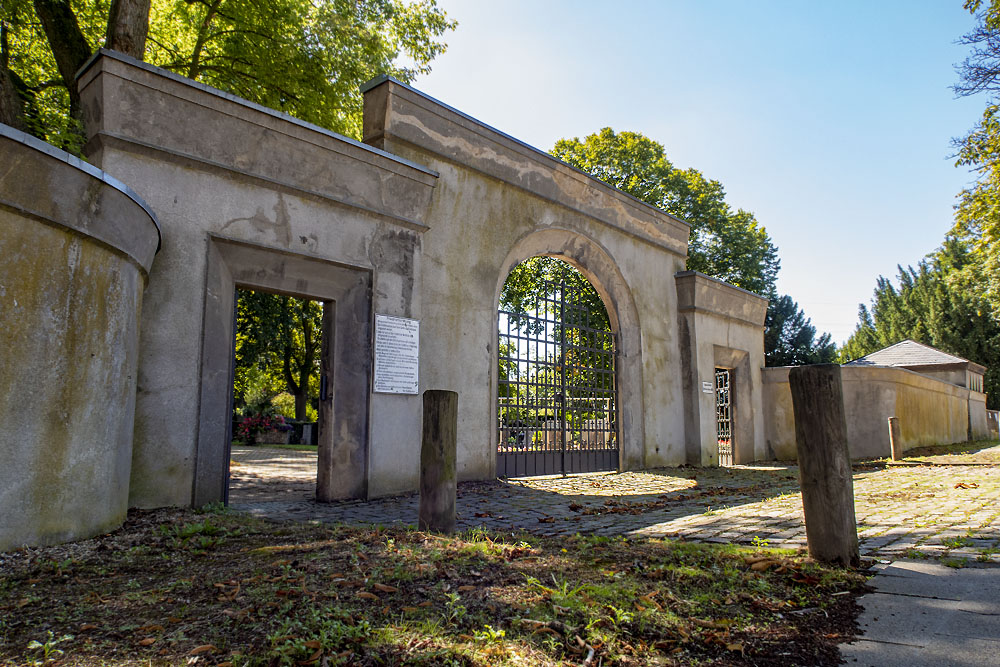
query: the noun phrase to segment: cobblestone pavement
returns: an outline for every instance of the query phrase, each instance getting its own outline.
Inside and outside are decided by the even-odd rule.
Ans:
[[[750,543],[766,540],[770,546],[805,547],[805,537],[796,467],[784,465],[761,465],[726,468],[674,468],[645,471],[468,483],[459,484],[457,506],[459,528],[466,529],[479,526],[496,531],[560,535],[579,533],[614,535],[676,536],[696,541]],[[873,466],[854,470],[854,487],[861,554],[879,558],[922,557],[1000,561],[1000,466]],[[327,504],[314,502],[316,454],[258,448],[234,448],[229,501],[234,509],[271,519],[356,524],[416,524],[417,495]]]

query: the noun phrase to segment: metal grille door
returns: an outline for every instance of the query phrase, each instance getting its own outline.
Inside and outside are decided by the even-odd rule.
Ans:
[[[600,301],[592,287],[563,282],[545,281],[533,308],[520,313],[499,311],[498,453],[497,476],[511,477],[618,469],[619,456],[616,416],[615,357],[615,336],[607,325],[605,313],[594,314],[593,310]]]
[[[729,369],[716,368],[715,375],[717,431],[719,465],[724,466],[733,466],[732,412],[731,373]]]

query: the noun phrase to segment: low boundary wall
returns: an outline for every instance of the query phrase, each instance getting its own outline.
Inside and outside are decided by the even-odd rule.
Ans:
[[[850,455],[854,459],[886,457],[890,455],[887,419],[894,416],[900,419],[903,451],[926,445],[945,444],[989,437],[984,393],[975,391],[900,368],[872,366],[842,366],[842,376]],[[766,419],[765,434],[769,454],[780,460],[796,459],[795,426],[788,375],[790,367],[763,368],[763,400]]]

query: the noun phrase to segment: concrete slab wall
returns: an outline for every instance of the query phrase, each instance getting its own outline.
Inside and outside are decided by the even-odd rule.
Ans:
[[[97,169],[30,136],[0,125],[0,296],[0,388],[0,551],[27,545],[42,545],[87,537],[116,528],[123,521],[127,507],[132,448],[132,427],[138,355],[139,319],[148,272],[160,239],[155,219],[131,190]]]
[[[984,394],[901,368],[847,365],[842,367],[842,373],[849,446],[852,459],[890,456],[887,419],[893,416],[899,417],[904,451],[925,445],[953,443],[988,437]],[[789,367],[763,369],[763,387],[765,411],[769,416],[765,431],[768,446],[779,460],[792,460],[796,458],[794,423],[788,377]]]
[[[369,275],[371,308],[380,313],[420,318],[421,296],[418,290],[423,219],[436,178],[430,170],[117,54],[101,51],[79,80],[87,125],[89,159],[132,185],[158,214],[163,228],[163,248],[152,270],[143,310],[130,503],[142,507],[197,504],[222,499],[220,482],[227,444],[217,425],[228,420],[228,396],[202,395],[203,381],[228,375],[231,365],[232,339],[203,341],[207,332],[228,331],[211,324],[232,319],[232,295],[237,283],[313,298],[334,298],[320,287],[340,266]],[[419,418],[419,398],[375,394],[367,409],[384,417],[370,430],[371,447],[393,447],[398,438],[416,431],[412,421]],[[250,272],[239,277],[220,269],[210,276],[209,269],[219,240],[245,244],[270,251],[275,262],[260,271],[270,277],[261,285]],[[401,489],[412,477],[404,468],[416,465],[413,457],[399,462],[401,471],[362,493]],[[329,269],[291,281],[281,278],[294,272],[281,259],[311,260]],[[366,487],[367,473],[352,456],[339,461],[360,476],[360,488]],[[371,363],[367,348],[354,351],[363,364]],[[357,486],[342,489],[342,495],[358,495]],[[368,386],[356,388],[367,400]]]
[[[382,79],[365,92],[365,142],[427,166],[440,175],[426,220],[429,229],[423,237],[421,386],[459,392],[458,478],[490,478],[495,472],[496,428],[497,308],[500,290],[509,271],[523,260],[542,254],[561,258],[577,266],[601,294],[619,338],[618,378],[623,469],[684,462],[683,398],[678,380],[680,367],[673,274],[684,267],[689,226],[665,214],[398,82]],[[400,454],[387,450],[384,461],[373,461],[374,468],[396,465]]]
[[[744,463],[770,458],[765,446],[763,400],[761,390],[761,369],[764,364],[763,327],[767,306],[767,299],[696,272],[687,271],[676,274],[684,394],[685,398],[686,462],[693,465],[719,465],[716,415],[715,368],[731,369],[734,463]]]

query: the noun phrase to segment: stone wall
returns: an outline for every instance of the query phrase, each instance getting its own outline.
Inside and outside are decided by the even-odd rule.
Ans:
[[[676,274],[681,348],[683,392],[685,397],[686,462],[693,465],[719,465],[716,413],[715,368],[730,368],[734,463],[745,463],[768,458],[764,443],[764,417],[761,389],[761,369],[764,365],[763,328],[768,300],[698,272],[687,271]]]
[[[899,418],[904,451],[925,445],[953,443],[988,437],[985,403],[985,394],[900,368],[849,365],[841,367],[849,447],[852,459],[890,457],[887,418],[894,416]],[[788,377],[789,367],[763,369],[764,410],[769,416],[764,433],[769,450],[780,460],[793,460],[796,456],[794,421]]]
[[[121,183],[80,160],[0,124],[0,320],[0,348],[3,354],[0,370],[0,508],[0,550],[83,538],[118,527],[126,514],[132,453],[132,427],[138,355],[139,317],[148,271],[160,241],[156,221],[140,199]]]

